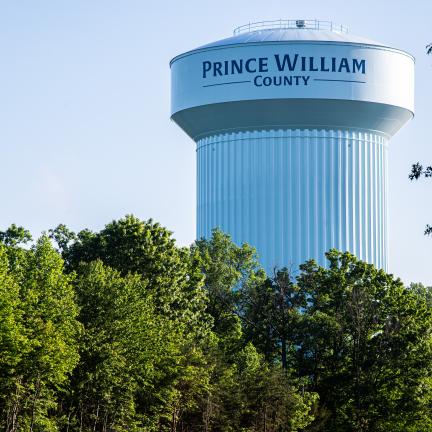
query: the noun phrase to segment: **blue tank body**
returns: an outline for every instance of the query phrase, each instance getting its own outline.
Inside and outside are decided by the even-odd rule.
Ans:
[[[198,188],[197,237],[210,237],[212,228],[217,227],[230,234],[236,243],[248,242],[256,247],[263,265],[268,272],[286,266],[295,271],[299,264],[314,257],[321,265],[325,265],[324,252],[332,248],[351,251],[360,258],[383,268],[387,266],[386,247],[387,238],[386,211],[387,137],[377,133],[351,130],[307,130],[285,129],[281,130],[230,133],[216,135],[198,140],[197,147]]]

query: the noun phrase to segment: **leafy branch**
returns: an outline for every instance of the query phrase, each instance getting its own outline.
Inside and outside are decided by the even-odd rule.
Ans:
[[[410,174],[408,176],[411,181],[416,180],[417,180],[422,177],[428,178],[432,178],[432,166],[428,166],[424,167],[418,162],[412,165]],[[428,224],[427,223],[424,233],[426,235],[431,235],[432,233],[432,226]],[[432,50],[432,45],[431,48]]]

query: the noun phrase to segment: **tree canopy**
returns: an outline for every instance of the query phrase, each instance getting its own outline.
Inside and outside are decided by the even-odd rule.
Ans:
[[[0,428],[7,432],[30,431],[80,431],[261,432],[424,431],[432,429],[431,289],[418,283],[405,288],[399,280],[345,252],[329,251],[325,268],[312,261],[303,264],[295,280],[287,268],[277,269],[269,278],[260,266],[255,250],[247,245],[234,245],[229,236],[216,229],[210,239],[200,239],[187,249],[177,246],[170,232],[152,220],[142,221],[131,215],[110,223],[97,233],[86,230],[74,233],[62,224],[31,244],[30,232],[13,225],[0,235]]]

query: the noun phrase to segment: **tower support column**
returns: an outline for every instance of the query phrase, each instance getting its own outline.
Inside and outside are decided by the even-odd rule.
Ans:
[[[311,258],[316,259],[320,265],[325,265],[325,252],[332,248],[353,253],[359,258],[375,265],[380,268],[387,269],[387,147],[388,139],[384,134],[360,129],[279,129],[275,130],[245,131],[212,135],[197,141],[197,238],[209,237],[213,228],[218,227],[232,236],[233,241],[239,244],[246,242],[257,249],[262,263],[266,271],[272,274],[274,267],[292,267],[294,271],[302,263]]]

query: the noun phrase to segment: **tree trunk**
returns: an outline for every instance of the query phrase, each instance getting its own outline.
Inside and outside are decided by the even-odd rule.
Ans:
[[[20,377],[15,385],[15,392],[12,398],[12,402],[9,409],[8,408],[7,421],[6,432],[16,432],[18,429],[18,415],[20,407],[20,391],[21,379]]]
[[[282,367],[285,371],[287,368],[287,354],[286,339],[283,337],[281,340],[281,353]]]
[[[36,386],[34,394],[32,409],[31,421],[30,428],[30,432],[32,432],[34,427],[35,418],[36,404],[37,399],[38,399],[40,387],[40,377],[38,376],[36,384]]]
[[[80,406],[80,423],[79,432],[82,432],[83,420],[83,406],[81,401]]]
[[[93,430],[94,432],[96,431],[97,421],[98,423],[99,411],[99,405],[98,403],[97,408],[96,417],[94,423]]]

